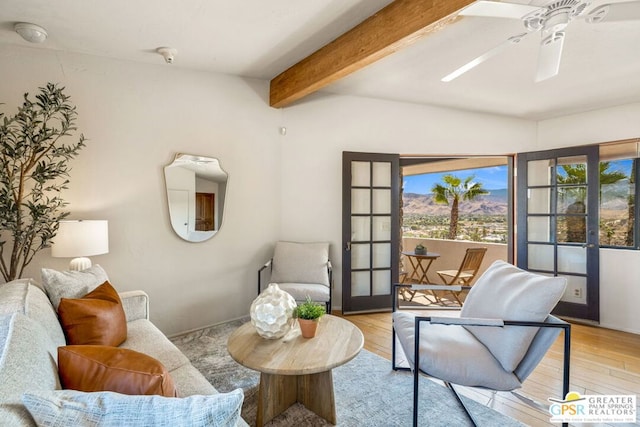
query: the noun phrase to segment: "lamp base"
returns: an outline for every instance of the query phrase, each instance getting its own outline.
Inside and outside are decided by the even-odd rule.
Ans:
[[[70,263],[68,268],[72,271],[81,271],[89,268],[93,265],[90,259],[86,257],[80,257],[72,259]]]

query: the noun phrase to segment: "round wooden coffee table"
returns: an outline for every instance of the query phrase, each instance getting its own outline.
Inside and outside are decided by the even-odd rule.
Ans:
[[[303,338],[299,335],[289,341],[285,338],[276,340],[270,340],[260,337],[250,322],[245,324],[232,333],[227,344],[229,353],[234,360],[246,367],[261,372],[260,379],[256,420],[256,426],[260,427],[284,411],[294,403],[299,402],[307,408],[331,423],[336,425],[336,414],[332,375],[332,368],[339,366],[353,359],[363,347],[364,339],[361,331],[349,321],[330,315],[325,315],[321,319],[316,336],[310,339]]]

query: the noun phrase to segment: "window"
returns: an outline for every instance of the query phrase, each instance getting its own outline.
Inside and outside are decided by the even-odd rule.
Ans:
[[[636,181],[639,166],[638,157],[639,144],[637,141],[606,144],[600,146],[600,204],[599,208],[600,216],[599,238],[601,247],[628,248],[640,249],[640,240],[638,234],[638,207],[636,203],[639,191]]]

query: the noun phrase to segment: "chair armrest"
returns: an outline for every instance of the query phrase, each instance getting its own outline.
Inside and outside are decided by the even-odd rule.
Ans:
[[[149,319],[149,299],[148,294],[140,290],[128,291],[119,293],[120,299],[121,299],[127,322],[140,319]]]
[[[272,262],[272,259],[268,260],[258,271],[260,273],[265,269],[271,266]]]

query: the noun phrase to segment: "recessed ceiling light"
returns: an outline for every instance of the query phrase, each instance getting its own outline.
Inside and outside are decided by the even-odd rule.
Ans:
[[[14,24],[14,30],[25,40],[32,43],[41,43],[45,41],[48,35],[45,29],[35,24],[22,22]]]

